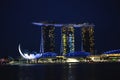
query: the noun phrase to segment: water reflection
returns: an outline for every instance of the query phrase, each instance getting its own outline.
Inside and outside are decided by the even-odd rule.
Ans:
[[[95,77],[95,66],[94,65],[90,65],[90,63],[88,67],[87,65],[89,64],[86,64],[82,63],[84,64],[72,63],[68,63],[68,65],[64,66],[64,72],[63,70],[64,75],[64,79],[61,80],[96,80]]]
[[[61,80],[75,80],[74,68],[73,63],[67,63],[69,64],[62,66],[64,67],[63,72],[64,76],[63,74],[63,79]]]
[[[111,80],[109,79],[118,80],[119,78],[120,70],[119,66],[120,68],[120,63],[68,63],[64,64],[60,63],[61,64],[33,64],[17,65],[1,65],[0,68],[0,74],[3,74],[0,76],[0,80]]]
[[[69,63],[68,72],[68,80],[75,80],[75,77],[73,73],[71,63]]]
[[[44,69],[45,67],[42,65],[21,65],[20,64],[19,68],[18,72],[19,70],[18,76],[19,80],[39,80],[37,79],[41,80],[44,80],[44,76],[45,78],[44,74],[45,76]]]
[[[19,70],[17,71],[19,71],[18,76],[19,80],[39,80],[37,79],[42,80],[75,80],[74,70],[73,72],[74,68],[74,66],[72,66],[72,63],[68,63],[70,64],[66,64],[62,65],[64,64],[49,65],[23,65],[19,66]]]

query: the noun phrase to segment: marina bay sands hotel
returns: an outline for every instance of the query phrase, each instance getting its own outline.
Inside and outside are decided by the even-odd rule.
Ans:
[[[49,52],[55,52],[55,37],[56,33],[55,32],[55,28],[59,28],[58,27],[62,30],[60,30],[61,32],[61,37],[60,35],[61,39],[60,41],[61,43],[60,48],[60,52],[63,56],[67,54],[68,53],[74,53],[75,51],[75,39],[78,39],[75,36],[75,28],[80,28],[80,31],[82,33],[78,36],[81,36],[81,41],[80,39],[81,46],[81,50],[78,51],[90,52],[92,56],[92,53],[93,55],[95,51],[94,36],[94,25],[85,23],[81,24],[54,24],[42,23],[38,23],[34,22],[33,24],[41,27],[41,36],[40,49],[40,53]]]

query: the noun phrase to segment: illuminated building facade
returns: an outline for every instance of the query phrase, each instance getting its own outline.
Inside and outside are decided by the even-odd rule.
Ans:
[[[42,32],[43,30],[43,39],[44,41],[43,40],[44,48],[44,52],[54,52],[55,50],[55,44],[54,33],[55,27],[53,26],[43,26],[42,30],[43,28]]]
[[[74,27],[73,26],[69,26],[68,29],[68,43],[69,49],[69,53],[73,53],[75,51],[74,40]]]
[[[39,26],[42,26],[43,27],[42,31],[43,29],[41,37],[41,45],[40,52],[55,52],[55,46],[54,42],[55,44],[54,36],[55,38],[54,31],[56,27],[62,28],[61,29],[61,44],[60,55],[64,55],[63,56],[67,54],[68,53],[74,53],[75,51],[75,47],[74,42],[75,44],[74,39],[75,41],[74,36],[74,28],[80,28],[81,30],[81,42],[80,40],[81,46],[81,50],[79,51],[90,52],[92,54],[94,54],[95,51],[94,46],[94,25],[85,23],[81,24],[57,24],[41,23],[32,23]],[[43,38],[42,40],[42,36],[43,34]]]
[[[68,53],[68,49],[67,38],[67,27],[63,26],[61,29],[61,33],[62,31],[61,36],[61,51],[62,55],[66,55],[64,54]]]
[[[82,34],[81,38],[82,36],[82,48],[83,50],[81,51],[90,52],[92,54],[94,54],[95,51],[94,46],[95,45],[94,42],[94,30],[93,26],[84,26],[81,28]]]
[[[74,27],[71,25],[67,25],[69,26],[63,26],[61,29],[62,34],[61,32],[61,39],[62,37],[61,41],[62,39],[61,44],[61,48],[62,50],[61,51],[62,55],[66,55],[65,54],[74,52],[75,48],[74,50],[75,46],[74,48]]]

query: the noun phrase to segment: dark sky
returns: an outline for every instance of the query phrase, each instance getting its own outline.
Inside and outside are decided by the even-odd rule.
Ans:
[[[115,49],[119,49],[120,47],[120,35],[119,37],[120,31],[120,9],[119,0],[1,0],[0,3],[0,21],[1,19],[0,28],[0,56],[7,56],[5,55],[12,56],[19,56],[18,50],[17,48],[19,43],[21,43],[22,47],[22,48],[30,50],[39,51],[40,32],[39,30],[40,28],[32,24],[32,22],[52,21],[59,23],[82,23],[87,22],[95,24],[95,40],[96,50],[100,51],[98,52],[103,52],[109,50]]]

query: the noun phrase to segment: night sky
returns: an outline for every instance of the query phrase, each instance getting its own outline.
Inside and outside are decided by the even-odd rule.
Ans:
[[[46,21],[50,22],[53,21],[57,23],[85,23],[83,22],[93,23],[95,26],[95,46],[97,51],[99,52],[103,52],[109,50],[115,49],[119,49],[120,47],[120,35],[119,37],[120,31],[120,9],[119,0],[0,0],[0,26],[0,57],[3,56],[19,56],[18,49],[18,45],[20,42],[23,49],[27,49],[31,51],[39,51],[40,37],[40,29],[39,27],[32,24],[32,22],[41,22]]]

